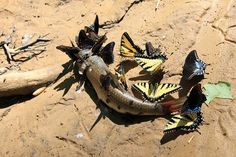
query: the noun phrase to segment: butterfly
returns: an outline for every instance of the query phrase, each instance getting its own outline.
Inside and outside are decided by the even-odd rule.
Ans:
[[[82,49],[79,47],[75,47],[72,43],[72,46],[68,46],[60,45],[56,47],[58,49],[64,52],[74,61],[82,61],[88,58],[89,56],[94,55],[100,56],[106,64],[112,64],[114,61],[114,56],[113,51],[115,44],[115,42],[111,42],[109,43],[104,47],[102,46],[103,44],[106,40],[107,39],[105,35],[103,35],[99,40],[92,45],[86,45],[85,43],[86,47],[87,48]],[[90,47],[91,51],[87,51],[89,52],[88,54],[83,56],[83,58],[80,57],[79,53],[80,53],[85,49],[89,49]],[[82,39],[78,39],[79,41]],[[81,37],[80,35],[79,37]]]
[[[182,89],[182,87],[180,85],[168,83],[154,83],[144,82],[141,82],[137,83],[132,85],[134,86],[131,86],[137,90],[142,93],[143,97],[147,100],[152,102],[156,101],[160,101],[162,100],[168,95]]]
[[[188,98],[184,104],[183,108],[180,114],[175,114],[169,121],[166,125],[164,129],[164,133],[167,133],[178,130],[192,131],[196,130],[203,121],[203,118],[201,110],[202,102],[203,104],[206,100],[206,96],[202,93],[201,86],[199,83],[198,85],[194,86],[191,91],[188,97]]]
[[[133,57],[135,54],[140,53],[138,54],[143,54],[143,50],[138,46],[134,44],[133,40],[132,40],[127,32],[124,32],[121,38],[120,53],[121,56],[126,57]]]
[[[146,51],[147,56],[157,56],[161,54],[161,52],[160,45],[158,48],[154,48],[151,42],[147,42],[145,45]]]
[[[205,72],[205,71],[207,64],[201,60],[199,58],[197,54],[197,52],[198,51],[194,50],[192,51],[188,54],[188,55],[185,60],[185,63],[183,69],[183,73],[184,77],[185,77],[189,80],[193,78],[195,76],[203,75]]]
[[[81,30],[80,30],[79,34],[75,37],[75,41],[78,47],[82,49],[89,49],[93,47],[95,43],[97,43],[100,39],[104,37],[106,35],[100,36],[98,35],[99,29],[99,19],[97,15],[96,15],[94,23],[90,26],[85,26],[85,28]]]
[[[134,43],[130,37],[127,32],[124,32],[121,38],[121,42],[120,51],[121,56],[128,57],[134,57],[135,60],[143,69],[152,74],[159,70],[161,66],[167,59],[166,55],[161,53],[160,49],[158,47],[157,49],[153,47],[151,43],[149,42],[146,43],[146,51],[141,49],[141,48],[134,44]]]
[[[200,124],[201,124],[203,120],[202,113],[197,113],[193,112],[188,114],[183,116],[183,115],[178,114],[174,115],[171,119],[167,124],[164,129],[164,133],[170,133],[170,132],[178,130],[178,129],[186,131],[193,131],[197,129]]]
[[[128,86],[126,80],[124,68],[122,64],[120,64],[120,66],[116,69],[115,70],[115,74],[117,78],[120,83],[125,89],[127,91],[128,90]]]
[[[166,59],[167,59],[165,55],[157,55],[151,56],[136,54],[135,56],[135,60],[143,69],[152,74],[158,71],[161,67],[162,63],[164,63]]]
[[[194,86],[190,92],[190,93],[187,100],[184,104],[182,108],[181,113],[182,115],[187,114],[191,112],[201,112],[201,108],[202,104],[206,101],[206,96],[202,92],[201,84],[198,84]]]

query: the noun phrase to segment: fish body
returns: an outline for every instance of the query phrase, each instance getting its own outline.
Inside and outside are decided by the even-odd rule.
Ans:
[[[178,101],[158,102],[154,102],[144,101],[133,96],[126,91],[119,88],[120,87],[115,84],[119,81],[114,77],[110,75],[112,75],[109,69],[105,63],[104,62],[102,58],[96,55],[93,55],[88,58],[85,62],[86,62],[87,68],[84,73],[89,81],[92,85],[96,92],[99,99],[105,103],[111,108],[120,113],[126,113],[136,115],[164,115],[177,111],[185,100],[181,99]],[[106,81],[106,76],[110,76],[112,77],[111,78],[109,85],[105,89],[104,85],[104,81]]]

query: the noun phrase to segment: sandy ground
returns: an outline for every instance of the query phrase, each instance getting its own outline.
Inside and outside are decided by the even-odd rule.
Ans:
[[[20,64],[21,70],[32,70],[56,64],[63,65],[70,59],[54,47],[60,44],[69,45],[69,39],[73,40],[78,31],[86,25],[90,25],[94,21],[95,14],[99,15],[100,23],[105,25],[99,33],[107,33],[108,41],[115,41],[115,63],[109,67],[113,70],[120,60],[119,53],[120,38],[123,32],[127,31],[136,43],[142,47],[149,40],[155,45],[161,45],[169,57],[165,65],[165,69],[175,73],[182,70],[184,59],[190,50],[196,49],[201,59],[210,64],[205,71],[210,74],[202,81],[203,85],[208,82],[229,81],[232,85],[232,94],[236,94],[235,86],[236,82],[235,68],[236,52],[236,0],[162,0],[156,12],[155,9],[156,1],[152,0],[100,0],[96,1],[88,0],[43,0],[39,1],[25,0],[1,0],[0,11],[0,30],[3,34],[2,39],[10,32],[11,28],[15,25],[16,31],[13,38],[16,45],[20,45],[21,38],[25,34],[48,34],[52,41],[47,47],[47,51],[28,61]],[[181,157],[185,156],[208,157],[222,156],[229,157],[236,155],[236,114],[235,101],[215,99],[208,107],[203,105],[203,114],[208,125],[201,126],[198,133],[163,135],[163,127],[167,121],[165,117],[131,118],[119,115],[112,115],[108,113],[89,131],[98,118],[100,111],[86,91],[79,94],[75,92],[77,83],[73,76],[73,72],[68,71],[59,81],[48,87],[44,93],[34,98],[19,102],[20,99],[12,98],[14,103],[0,102],[0,156],[88,156],[156,156],[160,157],[169,156]],[[146,79],[139,75],[140,68],[136,67],[128,72],[127,75],[129,86],[136,81]],[[0,67],[7,66],[7,61],[2,49],[0,49]],[[181,77],[177,75],[162,81],[179,83]],[[193,136],[191,143],[187,141]]]

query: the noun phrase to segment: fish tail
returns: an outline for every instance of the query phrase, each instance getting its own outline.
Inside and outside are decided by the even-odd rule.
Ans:
[[[162,109],[163,109],[163,113],[167,114],[168,113],[178,112],[182,110],[181,109],[184,103],[187,99],[187,97],[182,97],[178,99],[177,99],[164,102],[161,103]]]

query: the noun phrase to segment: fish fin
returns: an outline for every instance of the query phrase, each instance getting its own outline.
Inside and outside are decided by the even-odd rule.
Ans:
[[[113,74],[109,72],[109,73],[106,74],[108,75],[103,75],[100,77],[100,81],[103,88],[104,86],[105,90],[108,90],[110,85],[115,88],[117,88],[123,92],[127,92],[126,91],[121,85],[118,80]]]
[[[111,85],[112,78],[111,75],[107,74],[108,75],[101,75],[100,80],[102,87],[106,88],[104,89],[107,90],[108,90],[110,85]]]

